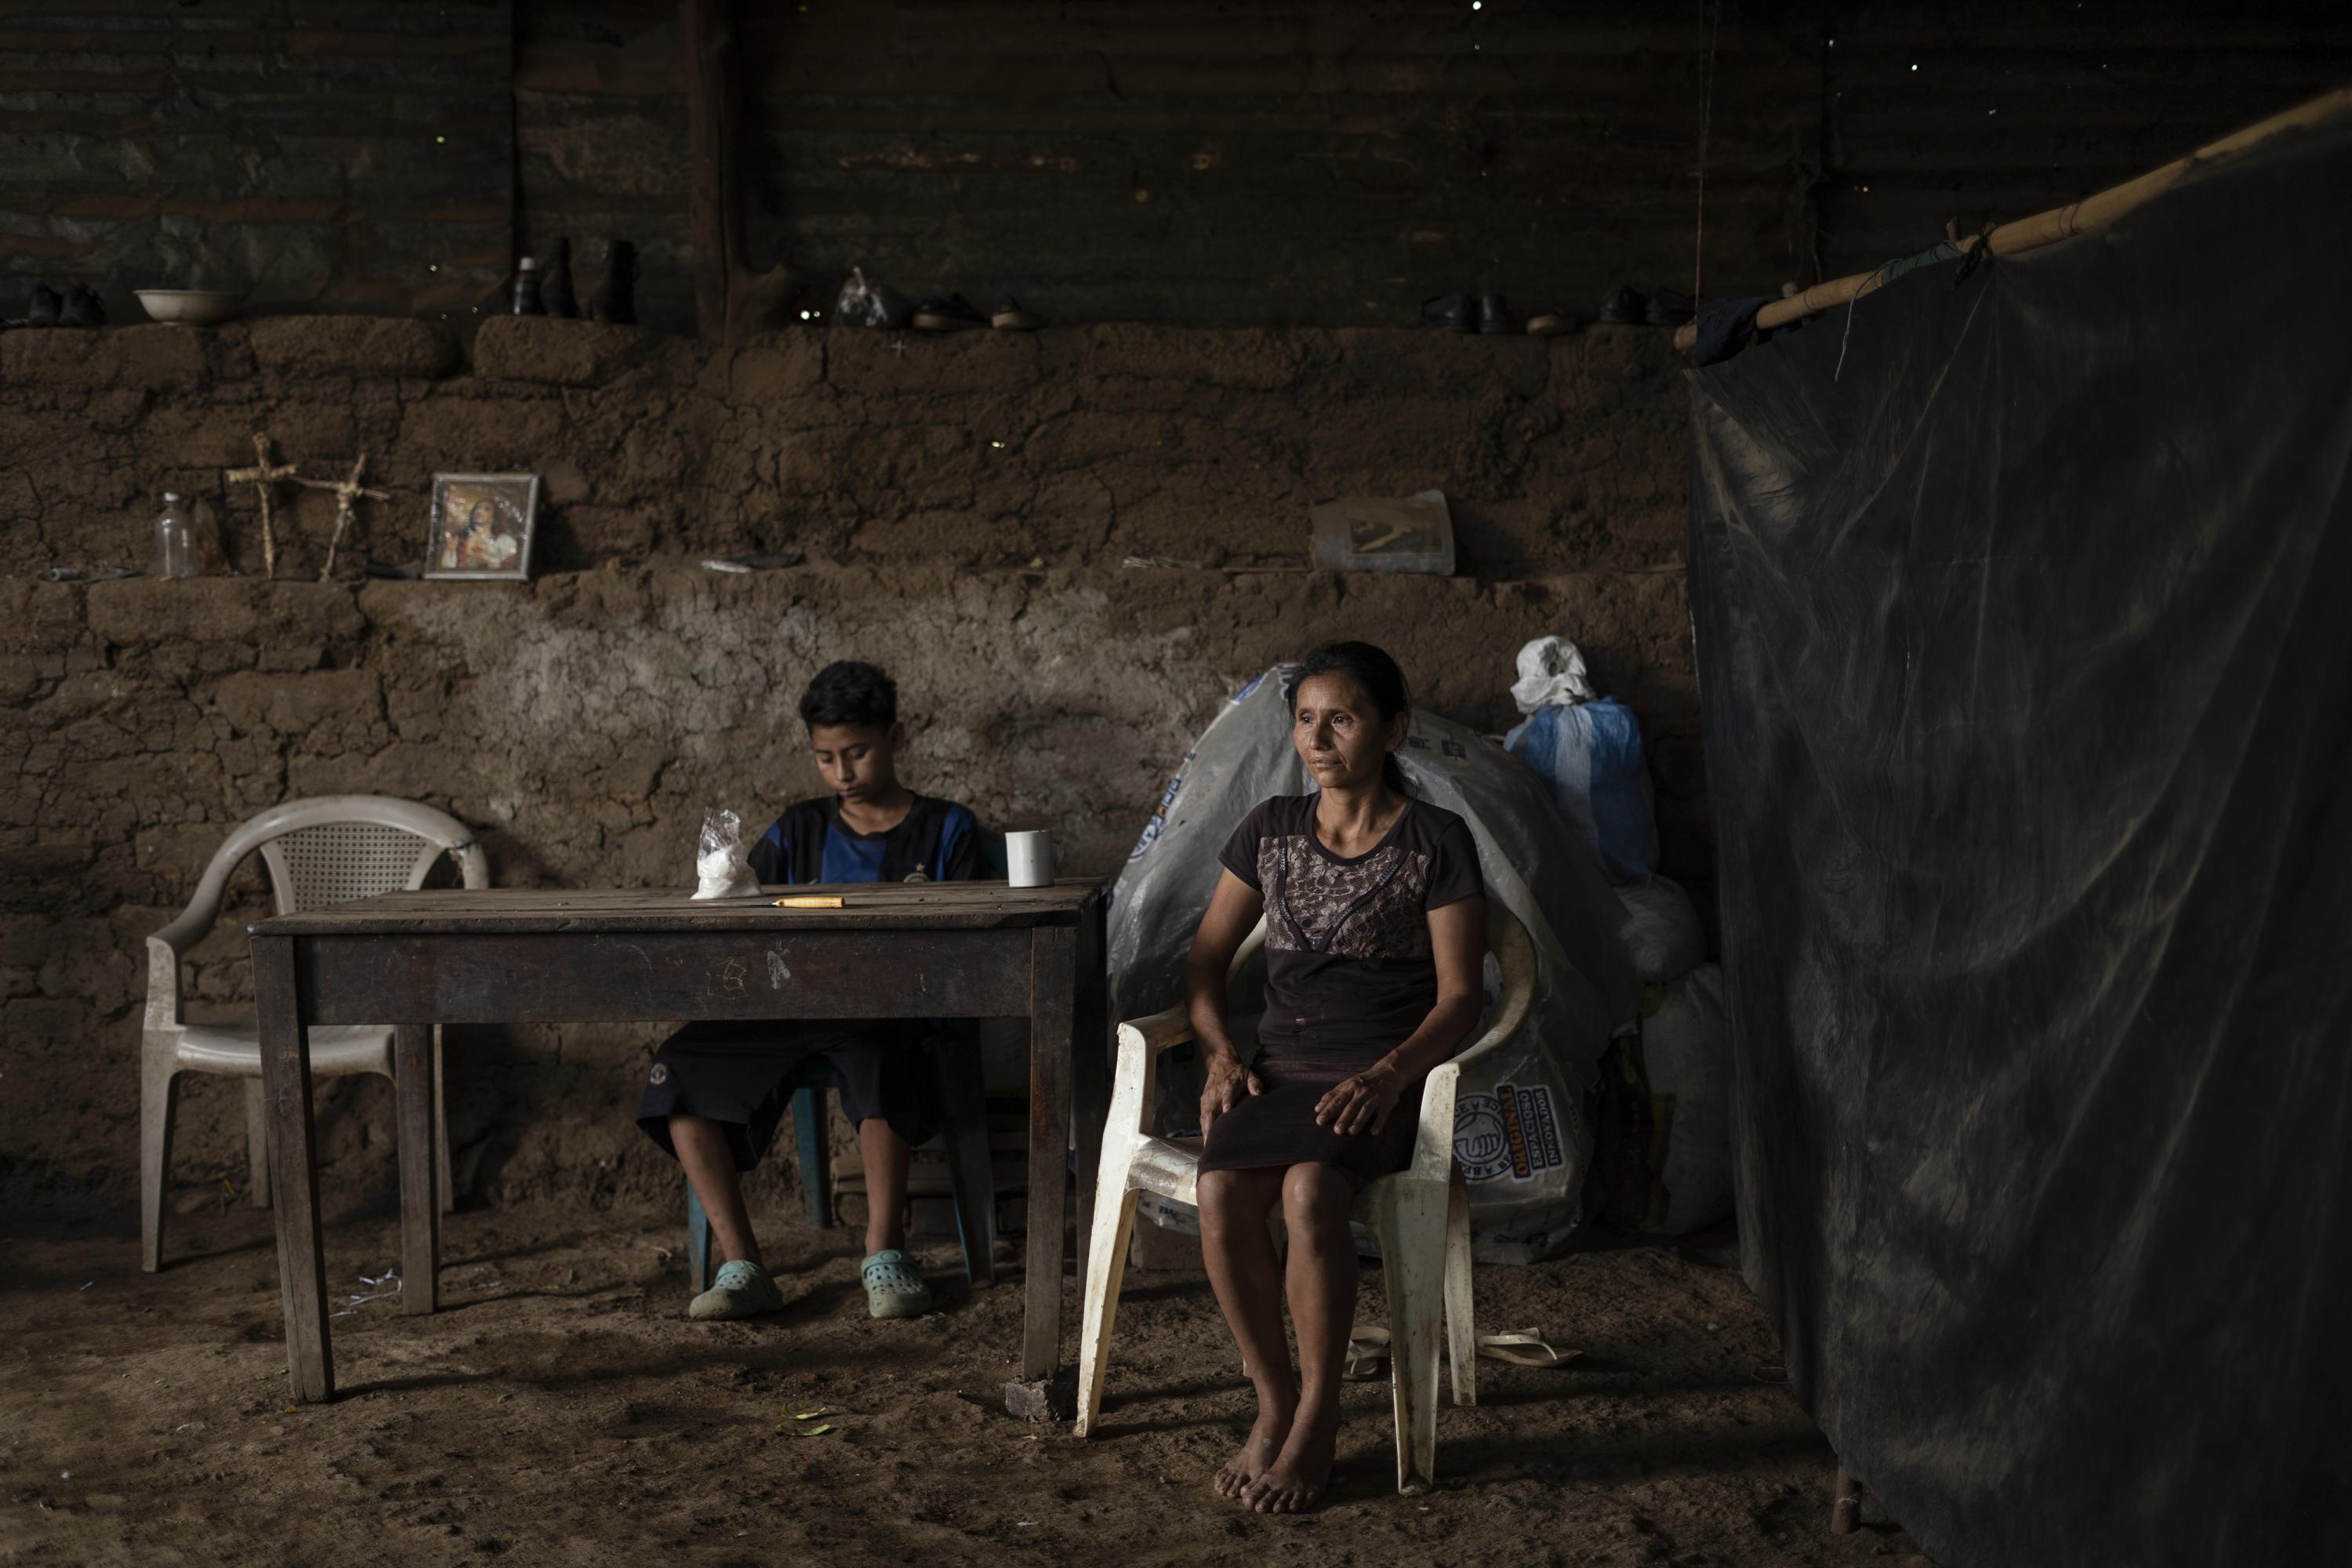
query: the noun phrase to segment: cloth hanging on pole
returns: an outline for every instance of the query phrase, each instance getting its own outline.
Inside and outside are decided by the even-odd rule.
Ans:
[[[2352,1189],[2352,301],[2335,273],[2352,243],[2352,205],[2311,194],[2352,189],[2352,128],[2339,120],[2282,135],[2184,181],[2098,234],[2003,259],[1960,282],[1934,267],[1882,289],[1849,345],[1822,331],[1688,375],[1696,423],[1691,583],[1737,1071],[1743,1264],[1780,1331],[1791,1383],[1845,1463],[1936,1558],[1954,1568],[2294,1563],[2326,1555],[2352,1525],[2345,1411],[2351,1410]]]

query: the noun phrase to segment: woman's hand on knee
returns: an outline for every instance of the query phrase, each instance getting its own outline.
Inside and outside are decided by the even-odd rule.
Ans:
[[[1230,1057],[1211,1058],[1200,1105],[1202,1132],[1205,1136],[1216,1118],[1233,1110],[1245,1098],[1265,1092],[1258,1076]]]
[[[1404,1078],[1384,1061],[1339,1083],[1318,1100],[1316,1109],[1317,1123],[1344,1134],[1376,1134],[1384,1128],[1406,1088]]]

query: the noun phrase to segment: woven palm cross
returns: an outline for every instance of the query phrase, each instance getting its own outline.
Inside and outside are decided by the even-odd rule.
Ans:
[[[320,574],[320,582],[331,580],[337,550],[354,515],[356,499],[362,496],[381,500],[390,499],[389,492],[363,486],[360,481],[369,455],[362,451],[354,460],[350,476],[340,482],[296,478],[295,482],[307,488],[331,491],[337,496],[337,517],[328,555]]]
[[[271,487],[277,482],[298,476],[296,464],[275,465],[270,458],[271,439],[266,433],[257,432],[252,436],[257,460],[256,466],[227,470],[224,477],[228,483],[255,482],[258,495],[266,579],[274,577],[276,552]]]

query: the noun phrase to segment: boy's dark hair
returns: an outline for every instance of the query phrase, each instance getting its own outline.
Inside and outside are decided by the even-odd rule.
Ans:
[[[841,660],[827,665],[810,681],[798,708],[804,725],[812,730],[820,726],[846,726],[887,730],[898,719],[896,683],[879,668],[861,661]]]

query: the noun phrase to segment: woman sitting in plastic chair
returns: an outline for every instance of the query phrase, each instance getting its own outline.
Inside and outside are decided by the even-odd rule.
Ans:
[[[1481,1016],[1486,910],[1475,840],[1462,817],[1409,795],[1392,754],[1408,733],[1406,685],[1395,661],[1372,645],[1343,641],[1315,649],[1288,682],[1295,746],[1319,794],[1267,799],[1245,817],[1219,857],[1224,868],[1187,959],[1187,1005],[1206,1068],[1198,1194],[1205,1265],[1255,1390],[1259,1414],[1242,1451],[1215,1475],[1215,1489],[1261,1512],[1300,1512],[1320,1500],[1331,1468],[1339,1418],[1339,1387],[1357,1300],[1357,1262],[1349,1219],[1358,1188],[1411,1163],[1423,1078],[1453,1055]],[[1255,1062],[1244,1066],[1227,1029],[1226,981],[1230,962],[1264,913],[1266,1008]],[[1294,1384],[1281,1319],[1286,1289],[1299,1349],[1299,1379]],[[1278,1201],[1289,1239],[1286,1269],[1274,1249],[1267,1219]]]

